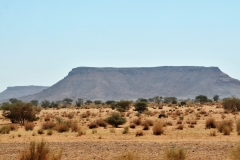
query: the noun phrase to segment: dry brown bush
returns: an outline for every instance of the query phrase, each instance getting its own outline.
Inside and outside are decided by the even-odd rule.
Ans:
[[[164,133],[164,123],[161,121],[156,121],[153,126],[152,131],[153,129],[153,134],[156,135],[160,135]]]
[[[51,121],[46,121],[48,122],[44,122],[42,125],[42,128],[45,129],[52,129],[57,125],[55,123]]]
[[[11,130],[12,131],[16,131],[18,129],[18,125],[16,124],[11,124],[9,125]]]
[[[70,127],[72,132],[77,132],[78,130],[78,123],[75,119],[75,121],[71,121],[71,126]]]
[[[141,125],[142,119],[141,121],[141,117],[137,118],[136,118],[132,120],[132,124],[133,123],[136,125]]]
[[[133,129],[137,126],[133,123],[132,123],[128,126]]]
[[[60,123],[56,125],[54,129],[59,132],[61,133],[64,132],[68,132],[70,128],[68,124],[64,123]]]
[[[31,130],[33,130],[35,126],[36,125],[32,122],[27,122],[23,124],[25,125],[24,126],[26,131]]]
[[[98,126],[106,128],[108,124],[107,123],[107,122],[100,118],[101,119],[97,119],[96,122]]]
[[[89,129],[98,128],[98,124],[96,122],[92,122],[88,125]]]
[[[211,130],[210,132],[210,136],[216,136],[216,130]]]
[[[139,136],[143,136],[144,134],[142,130],[137,130],[135,135],[136,137]]]
[[[236,122],[236,130],[239,136],[240,134],[240,120],[239,118]]]
[[[217,124],[214,118],[212,117],[208,117],[210,118],[206,119],[205,126],[207,129],[214,128],[218,127],[217,126]]]
[[[176,128],[176,129],[183,130],[184,126],[183,124],[179,124]]]
[[[225,135],[230,135],[230,131],[231,133],[233,129],[233,121],[231,120],[223,120],[223,121],[218,123],[217,128],[219,132],[224,134]]]

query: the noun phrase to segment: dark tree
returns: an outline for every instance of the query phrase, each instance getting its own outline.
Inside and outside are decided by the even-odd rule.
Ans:
[[[119,127],[117,126],[125,123],[126,123],[126,119],[119,114],[120,113],[114,112],[116,113],[112,113],[109,117],[105,119],[106,122],[114,126],[115,127]]]
[[[52,108],[57,108],[59,105],[59,101],[53,102],[55,101],[52,101],[49,107]]]
[[[10,98],[9,101],[10,102],[13,104],[19,102],[20,102],[22,101],[15,98]]]
[[[137,102],[133,105],[135,106],[135,111],[139,111],[137,112],[141,113],[146,110],[147,110],[147,106],[148,106],[146,102],[143,102],[139,101],[141,102]]]
[[[34,106],[38,106],[39,103],[38,100],[32,100],[30,101]]]
[[[121,112],[125,112],[125,111],[130,109],[130,104],[133,102],[124,100],[123,101],[117,102],[116,105],[117,110]]]
[[[216,103],[219,99],[219,95],[214,95],[213,98],[213,99]]]
[[[50,102],[47,100],[45,100],[41,102],[41,106],[44,108],[50,107]]]
[[[66,98],[62,100],[64,101],[63,102],[69,105],[71,105],[73,101],[71,98]]]
[[[88,105],[92,103],[94,103],[90,100],[86,100],[85,104]]]
[[[94,103],[95,104],[97,105],[102,104],[102,101],[100,100],[95,100]]]
[[[195,101],[198,102],[202,103],[200,104],[208,102],[208,100],[207,96],[203,95],[199,95],[195,97]]]
[[[79,107],[81,107],[81,104],[82,106],[84,102],[83,99],[79,98],[78,99],[76,102],[76,106]]]
[[[164,97],[164,103],[171,103],[178,100],[177,99],[176,97],[175,97]]]
[[[30,103],[16,102],[18,103],[11,104],[7,104],[3,105],[1,109],[3,110],[2,116],[3,115],[5,117],[10,119],[12,123],[19,123],[20,125],[24,125],[24,122],[27,121],[32,121],[36,120],[36,116],[37,110],[35,110],[35,109],[31,103]]]
[[[143,98],[142,98],[138,98],[137,102],[146,102],[147,104],[148,100]]]

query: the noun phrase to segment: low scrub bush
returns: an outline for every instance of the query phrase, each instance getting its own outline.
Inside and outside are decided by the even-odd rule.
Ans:
[[[59,123],[61,124],[57,124],[54,129],[59,132],[61,133],[64,132],[69,132],[70,127],[69,126],[67,123]]]
[[[216,136],[216,130],[211,130],[210,132],[210,136]]]
[[[230,135],[230,131],[231,133],[233,129],[233,121],[231,120],[224,120],[218,124],[217,127],[217,128],[219,132],[224,134],[225,135]]]
[[[52,129],[57,125],[53,122],[51,121],[47,121],[43,123],[42,126],[43,129]]]
[[[156,135],[160,135],[164,133],[164,125],[162,121],[158,121],[154,123],[152,130],[153,130],[153,134]]]
[[[86,134],[86,132],[80,127],[78,127],[77,136],[81,136]]]
[[[223,108],[231,112],[235,112],[240,111],[240,99],[233,97],[229,98],[225,98],[222,103]]]
[[[217,126],[217,124],[214,118],[210,117],[211,118],[206,119],[205,126],[207,129],[214,128],[218,127]]]
[[[3,125],[0,129],[0,134],[9,134],[11,130],[10,126],[6,125],[4,127]]]
[[[32,122],[28,122],[24,123],[24,126],[26,131],[33,130],[35,126],[36,125]]]
[[[105,121],[115,127],[119,127],[117,126],[125,123],[126,123],[126,118],[122,117],[119,113],[115,112],[113,113],[108,117],[105,119]]]
[[[44,134],[44,130],[41,128],[39,129],[38,130],[38,134]]]
[[[136,135],[135,133],[136,137],[141,136],[145,135],[144,134],[142,130],[140,130],[136,131]]]
[[[47,130],[47,135],[52,135],[53,133],[52,129],[48,129],[50,130]]]
[[[133,129],[137,126],[133,123],[132,123],[128,126]]]
[[[89,129],[98,128],[98,124],[96,122],[92,122],[88,125]]]
[[[185,160],[186,158],[186,151],[184,149],[180,148],[175,148],[167,150],[165,152],[165,159],[168,160]]]
[[[11,124],[9,125],[11,130],[12,131],[16,131],[18,128],[17,124]]]
[[[181,130],[183,130],[184,126],[183,124],[179,124],[176,129]]]
[[[101,119],[96,120],[96,122],[98,126],[106,128],[108,124],[107,123],[107,122],[100,118]]]
[[[71,121],[71,126],[70,127],[72,132],[77,132],[78,130],[78,123],[75,119],[75,121]]]

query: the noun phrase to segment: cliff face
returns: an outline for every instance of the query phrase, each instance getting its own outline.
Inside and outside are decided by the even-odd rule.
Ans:
[[[0,100],[7,100],[11,98],[16,98],[29,95],[35,94],[40,92],[43,91],[43,90],[48,88],[49,87],[37,86],[17,86],[13,87],[8,87],[7,89],[0,93]]]
[[[193,98],[196,96],[201,94],[209,96],[210,99],[216,94],[220,95],[220,98],[234,96],[240,97],[240,81],[232,78],[216,67],[170,67],[160,67],[138,68],[99,68],[83,67],[75,68],[63,79],[49,88],[35,95],[23,97],[24,100],[30,100],[34,99],[41,100],[47,99],[48,100],[61,100],[67,97],[75,99],[79,98],[90,99],[112,100],[129,99],[134,99],[142,97],[146,98],[156,96],[175,96],[179,98]]]

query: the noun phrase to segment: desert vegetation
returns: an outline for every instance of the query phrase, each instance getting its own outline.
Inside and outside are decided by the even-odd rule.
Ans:
[[[155,97],[147,99],[141,98],[136,101],[109,101],[103,102],[99,100],[92,101],[79,99],[75,102],[69,98],[65,98],[62,102],[50,102],[46,100],[40,103],[34,100],[29,103],[22,102],[16,99],[12,99],[8,102],[1,105],[0,127],[0,143],[10,143],[14,142],[23,143],[28,142],[31,146],[25,150],[20,157],[23,159],[30,156],[34,156],[38,155],[38,147],[47,148],[40,151],[49,159],[54,158],[47,144],[55,142],[70,143],[85,141],[101,141],[106,143],[110,141],[122,143],[123,140],[131,142],[140,141],[144,144],[148,142],[167,143],[163,145],[169,146],[160,152],[161,156],[156,154],[155,159],[161,157],[167,159],[191,159],[197,153],[191,152],[187,149],[182,147],[181,145],[176,148],[167,145],[166,144],[180,141],[184,144],[186,141],[194,143],[196,140],[205,142],[212,146],[212,142],[222,142],[227,140],[230,145],[234,145],[239,140],[240,132],[239,99],[234,97],[228,98],[221,100],[215,95],[212,101],[200,94],[195,100],[178,100],[173,97]],[[144,156],[137,150],[133,153],[123,151],[122,153],[114,153],[110,159],[123,159],[127,157],[131,159],[142,159]],[[225,148],[230,151],[225,155],[230,158],[240,154],[237,147],[233,150],[230,148]],[[62,156],[55,155],[63,159],[67,159],[63,145]],[[38,143],[36,142],[44,139],[44,141]],[[24,149],[20,147],[19,152]],[[19,158],[19,154],[14,156]]]

